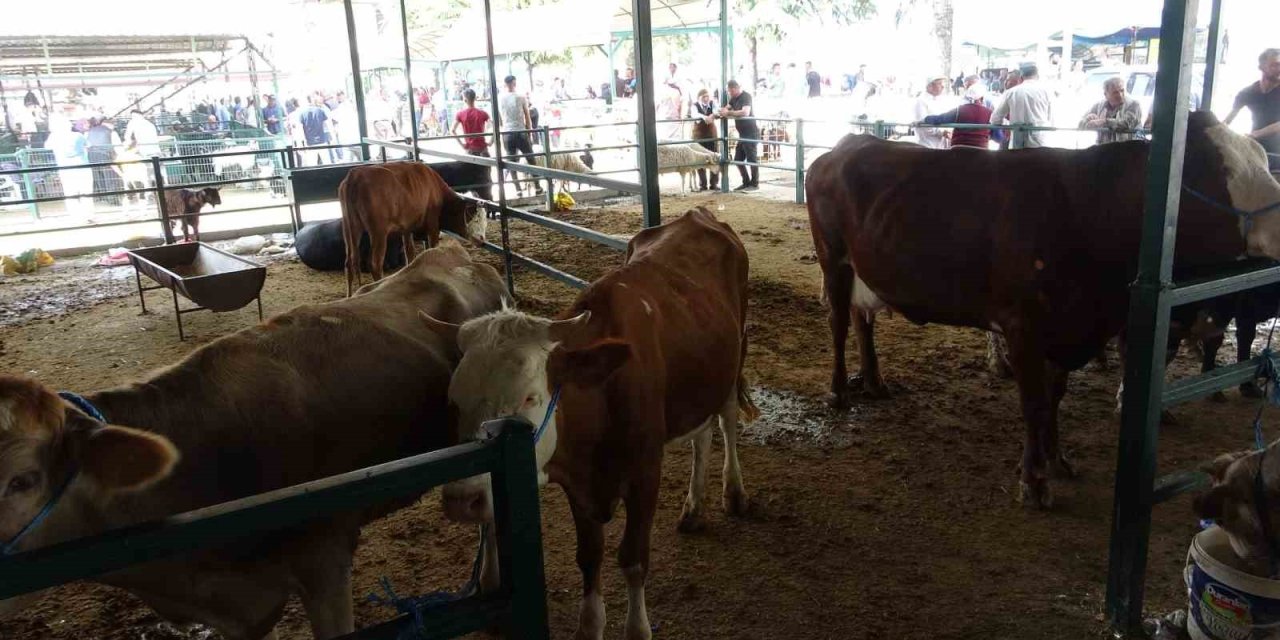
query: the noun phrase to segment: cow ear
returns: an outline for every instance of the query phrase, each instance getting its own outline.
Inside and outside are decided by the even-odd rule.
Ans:
[[[558,348],[548,357],[548,381],[554,385],[568,383],[584,387],[596,386],[605,381],[632,356],[632,352],[630,343],[614,339],[607,339],[595,343],[585,348],[570,350]]]
[[[1195,497],[1193,501],[1193,509],[1201,519],[1217,520],[1221,518],[1224,511],[1225,500],[1229,496],[1231,489],[1229,485],[1219,485],[1204,493]]]
[[[1251,451],[1245,450],[1220,455],[1212,461],[1201,465],[1200,470],[1209,474],[1215,483],[1222,482],[1229,467],[1236,461],[1251,454]]]
[[[180,454],[171,442],[162,436],[130,428],[115,426],[107,426],[98,429],[87,437],[83,445],[81,464],[81,472],[107,491],[133,491],[142,489],[168,476],[180,458]]]
[[[460,329],[460,325],[455,324],[439,320],[420,310],[419,314],[428,328],[435,332],[452,344],[457,344],[458,334]]]

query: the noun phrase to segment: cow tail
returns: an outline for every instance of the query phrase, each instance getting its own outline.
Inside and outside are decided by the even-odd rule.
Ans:
[[[739,415],[742,422],[747,423],[753,423],[760,415],[760,411],[753,401],[750,391],[750,386],[745,374],[740,372],[737,384],[737,394]]]

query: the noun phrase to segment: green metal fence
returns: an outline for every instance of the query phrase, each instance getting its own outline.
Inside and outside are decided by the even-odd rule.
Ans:
[[[500,586],[496,592],[472,596],[427,610],[423,627],[426,637],[454,637],[499,624],[508,638],[549,638],[546,604],[533,425],[520,418],[506,418],[489,431],[499,435],[487,441],[469,443],[206,508],[139,525],[0,558],[0,600],[81,579],[88,579],[157,559],[206,548],[235,543],[263,533],[289,528],[326,516],[421,493],[433,487],[488,472],[492,478]],[[414,630],[414,617],[407,614],[345,637],[355,639],[394,639]]]

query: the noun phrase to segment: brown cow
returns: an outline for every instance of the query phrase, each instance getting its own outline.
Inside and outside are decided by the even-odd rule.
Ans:
[[[735,446],[739,415],[750,421],[758,414],[742,372],[746,346],[748,256],[735,233],[703,207],[667,224],[640,232],[630,242],[625,265],[590,285],[558,322],[506,310],[454,326],[428,319],[439,330],[455,330],[464,356],[450,386],[450,398],[458,411],[459,440],[479,438],[483,421],[516,413],[539,425],[546,417],[546,432],[535,448],[540,480],[563,486],[575,520],[584,590],[577,638],[601,638],[605,622],[600,570],[604,549],[603,525],[611,520],[620,499],[628,517],[617,557],[628,584],[627,638],[651,637],[644,599],[651,529],[658,496],[664,444],[691,437],[695,451],[692,478],[679,527],[686,531],[705,527],[703,505],[713,422],[718,421],[726,443],[723,492],[725,510],[742,515],[747,505]],[[493,519],[489,478],[479,477],[446,486],[443,497],[446,516],[466,523]],[[559,392],[559,408],[552,399]]]
[[[458,322],[502,308],[508,300],[502,279],[491,266],[472,263],[463,247],[451,243],[424,253],[402,271],[360,295],[329,304],[303,306],[210,344],[144,381],[85,396],[111,424],[96,421],[34,380],[0,375],[0,487],[8,487],[0,501],[0,543],[15,537],[67,477],[75,478],[48,518],[19,542],[18,550],[32,549],[422,453],[449,445],[447,386],[459,354],[453,342],[422,325],[420,308]],[[232,640],[275,638],[273,630],[293,592],[300,596],[316,638],[330,638],[353,631],[352,561],[361,524],[413,501],[408,499],[316,520],[286,532],[252,538],[224,548],[180,556],[102,576],[99,581],[131,591],[168,620],[202,622]],[[0,612],[15,612],[22,598],[0,602]]]
[[[176,229],[177,225],[181,223],[184,241],[189,242],[193,240],[199,242],[199,213],[206,203],[212,206],[221,205],[219,188],[207,187],[198,190],[182,189],[165,191],[165,199],[166,211],[171,218],[170,224]]]
[[[407,263],[417,254],[413,232],[426,233],[428,249],[438,244],[441,229],[469,238],[478,245],[483,245],[487,216],[478,213],[475,204],[458,196],[437,173],[425,164],[409,161],[354,167],[339,186],[346,254],[346,272],[349,297],[359,284],[361,278],[359,240],[363,233],[369,233],[371,270],[374,281],[381,280],[389,233],[401,236]]]
[[[1020,390],[1027,433],[1021,465],[1022,499],[1047,508],[1051,503],[1046,466],[1067,475],[1073,474],[1058,444],[1057,413],[1068,371],[1081,367],[1124,327],[1131,283],[1136,275],[1149,144],[1142,142],[1113,143],[1083,150],[1031,149],[997,153],[964,148],[938,151],[861,136],[848,136],[812,165],[806,186],[812,235],[824,276],[835,355],[831,384],[832,402],[841,406],[848,398],[844,352],[852,305],[861,358],[861,375],[850,381],[872,396],[885,394],[872,338],[875,311],[888,306],[916,323],[934,322],[1003,332]],[[1265,156],[1257,142],[1232,132],[1207,113],[1194,113],[1188,124],[1184,185],[1215,202],[1253,212],[1280,200],[1280,186],[1267,174]],[[1194,196],[1181,198],[1176,253],[1179,266],[1189,268],[1233,260],[1242,253],[1280,258],[1280,213],[1257,215],[1250,226]]]

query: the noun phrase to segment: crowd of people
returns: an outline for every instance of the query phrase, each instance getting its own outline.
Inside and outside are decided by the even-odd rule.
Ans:
[[[915,102],[914,120],[919,145],[934,148],[966,146],[986,149],[995,141],[1002,148],[1015,149],[1047,146],[1046,131],[1055,121],[1053,92],[1041,80],[1036,64],[1025,64],[1013,73],[983,77],[977,74],[969,75],[952,85],[946,76],[933,76]],[[1238,93],[1224,123],[1231,124],[1243,109],[1249,109],[1253,120],[1249,134],[1266,149],[1273,173],[1280,173],[1280,48],[1264,50],[1257,59],[1261,78]],[[1103,95],[1079,117],[1079,129],[1096,130],[1098,144],[1132,140],[1151,126],[1153,113],[1144,114],[1142,105],[1127,94],[1124,77],[1111,77],[1103,83]],[[948,86],[963,92],[963,105],[948,109],[950,102],[944,99]],[[987,128],[982,125],[1016,125],[1011,132]],[[990,91],[993,82],[1001,83],[1004,91],[998,95]],[[970,125],[943,129],[937,125]]]

